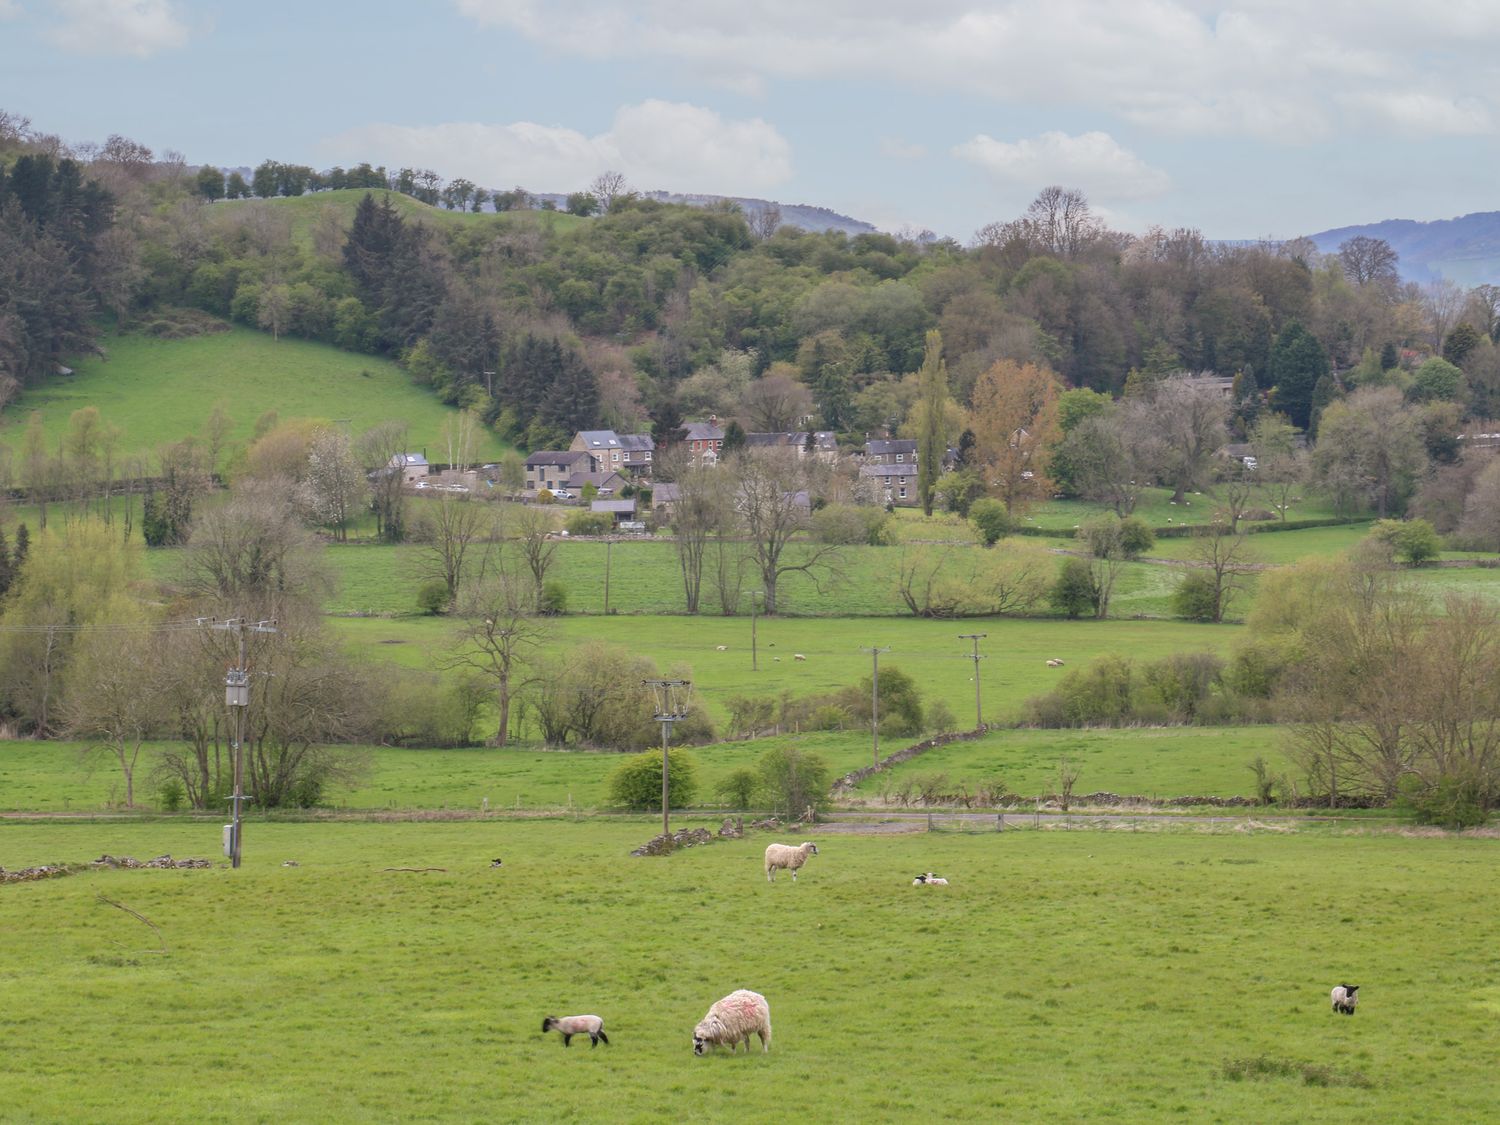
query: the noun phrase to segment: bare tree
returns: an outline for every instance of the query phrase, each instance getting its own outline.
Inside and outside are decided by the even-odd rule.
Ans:
[[[782,211],[776,203],[772,202],[752,210],[747,218],[751,232],[757,238],[763,241],[772,237],[782,223]]]
[[[72,737],[91,741],[90,751],[101,749],[112,758],[123,776],[126,808],[134,808],[134,779],[142,747],[161,723],[161,683],[156,655],[161,641],[149,628],[88,633],[79,640],[72,655],[70,673],[75,688],[68,693],[64,709],[66,729]]]
[[[219,610],[221,616],[244,616],[252,618],[286,618],[298,605],[315,604],[331,587],[331,578],[319,544],[293,512],[284,483],[247,481],[236,488],[228,503],[204,512],[195,523],[182,565],[184,584],[189,592]]]
[[[1466,295],[1463,289],[1453,281],[1443,278],[1428,284],[1422,291],[1423,310],[1427,313],[1431,336],[1431,344],[1434,350],[1440,352],[1443,343],[1465,304]]]
[[[470,668],[492,686],[499,714],[494,745],[503,746],[508,742],[512,704],[518,694],[530,687],[537,677],[528,662],[552,633],[545,620],[530,615],[535,603],[530,592],[498,566],[482,580],[466,588],[456,609],[463,622],[455,634],[455,644],[440,663],[444,669]]]
[[[1399,281],[1398,266],[1398,255],[1386,240],[1360,234],[1345,241],[1338,247],[1338,258],[1346,278],[1358,287],[1373,286],[1394,292]]]
[[[397,542],[405,537],[405,504],[403,459],[408,449],[408,430],[405,422],[387,421],[370,428],[358,439],[356,450],[358,458],[368,472],[379,534],[386,542]]]
[[[615,200],[627,192],[627,180],[621,172],[607,170],[598,174],[586,190],[597,199],[602,213],[608,214]]]
[[[1258,422],[1250,437],[1250,445],[1256,461],[1253,477],[1269,498],[1281,521],[1286,521],[1293,493],[1301,489],[1308,479],[1308,458],[1305,450],[1299,445],[1295,428],[1282,415],[1266,414]]]
[[[456,600],[465,581],[472,578],[482,578],[486,565],[483,548],[496,539],[497,523],[493,510],[483,502],[462,494],[443,493],[425,504],[414,536],[425,547],[418,557],[419,572],[424,578],[442,581],[446,587],[450,604]],[[480,570],[478,576],[473,572],[476,564]]]
[[[533,583],[534,607],[540,606],[547,575],[553,562],[559,541],[555,536],[556,528],[555,518],[541,506],[527,505],[509,522],[505,535],[518,546]]]
[[[699,613],[703,568],[709,541],[715,530],[722,527],[727,516],[732,514],[732,494],[727,485],[730,477],[721,467],[699,464],[689,456],[672,458],[682,462],[673,472],[680,495],[672,510],[672,523],[675,544],[684,585],[686,611],[691,614]]]
[[[1247,590],[1250,577],[1257,569],[1247,536],[1236,533],[1224,534],[1220,526],[1211,526],[1198,531],[1190,556],[1191,563],[1205,579],[1205,591],[1211,598],[1211,621],[1222,622],[1230,604],[1237,596]]]
[[[1214,455],[1225,444],[1228,403],[1217,390],[1187,377],[1170,377],[1153,384],[1145,397],[1129,400],[1121,407],[1134,443],[1141,449],[1146,463],[1158,480],[1173,487],[1172,501],[1181,502],[1189,490],[1203,486]]]
[[[808,388],[790,374],[774,370],[748,384],[741,398],[741,407],[749,432],[782,433],[792,431],[812,408],[812,399]]]
[[[799,461],[794,451],[780,450],[736,458],[732,468],[736,481],[735,503],[749,541],[750,554],[762,587],[766,614],[776,613],[778,582],[787,573],[804,573],[822,590],[824,582],[838,577],[841,552],[838,546],[793,540],[808,527],[813,480],[809,465]]]
[[[1108,415],[1086,418],[1069,432],[1061,448],[1071,466],[1075,487],[1086,498],[1109,505],[1121,517],[1129,515],[1135,507],[1146,470],[1141,461],[1144,449],[1127,431],[1128,416],[1123,416],[1118,408]]]

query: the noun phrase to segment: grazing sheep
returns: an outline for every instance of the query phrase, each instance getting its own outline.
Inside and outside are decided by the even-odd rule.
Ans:
[[[918,875],[913,881],[913,885],[925,885],[948,886],[948,879],[942,878],[931,872]]]
[[[576,1034],[588,1034],[591,1039],[591,1049],[601,1041],[608,1045],[609,1041],[604,1031],[602,1018],[596,1015],[577,1015],[562,1018],[548,1017],[544,1018],[542,1026],[543,1034],[555,1030],[561,1032],[565,1048],[570,1046],[571,1037]]]
[[[796,881],[798,869],[806,862],[809,856],[818,854],[818,848],[814,843],[805,842],[799,846],[794,846],[774,843],[765,848],[764,867],[769,882],[774,882],[774,870],[779,869],[786,869],[791,871],[793,881]]]
[[[799,653],[795,653],[793,657],[794,661],[806,661],[807,657],[803,654]]]
[[[727,646],[723,645],[718,645],[720,646],[716,646],[716,651],[723,652],[727,651]]]
[[[1332,1010],[1347,1015],[1353,1016],[1358,1001],[1357,994],[1359,986],[1351,986],[1342,983],[1331,991]]]
[[[749,1054],[751,1034],[758,1034],[764,1053],[769,1052],[772,1032],[768,1002],[761,994],[740,988],[713,1004],[706,1015],[696,1026],[693,1033],[693,1050],[695,1055],[705,1055],[716,1046],[729,1045],[733,1054],[738,1043],[743,1042]]]

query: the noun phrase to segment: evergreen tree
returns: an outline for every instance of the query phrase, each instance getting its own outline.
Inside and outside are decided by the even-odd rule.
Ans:
[[[15,543],[11,558],[11,566],[12,574],[18,577],[29,552],[29,543],[30,535],[28,527],[25,523],[21,523],[16,529]]]
[[[652,436],[657,451],[656,456],[659,461],[664,451],[682,442],[685,438],[684,420],[675,399],[667,397],[661,400],[652,414]]]
[[[1382,371],[1388,371],[1393,369],[1398,365],[1399,356],[1395,343],[1387,341],[1383,346],[1380,355],[1380,366]]]
[[[746,432],[737,420],[731,420],[725,429],[721,452],[722,457],[727,457],[745,448],[747,441]]]
[[[8,541],[3,527],[0,527],[0,596],[2,598],[13,582],[14,578]]]
[[[1306,429],[1310,426],[1314,391],[1319,379],[1331,373],[1329,358],[1321,343],[1298,321],[1291,321],[1277,338],[1270,356],[1269,375],[1274,388],[1274,406],[1299,427]]]
[[[939,331],[927,331],[923,364],[919,372],[919,396],[915,411],[918,429],[918,494],[925,516],[932,516],[936,483],[943,470],[943,459],[947,450],[945,426],[949,396],[947,369],[942,354],[942,337]]]

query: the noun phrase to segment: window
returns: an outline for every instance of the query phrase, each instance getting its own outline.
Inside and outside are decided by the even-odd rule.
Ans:
[[[612,460],[617,463],[620,459],[620,454],[617,450],[612,453]]]
[[[904,454],[900,453],[896,453],[896,463],[904,463]]]
[[[901,499],[905,499],[907,496],[907,489],[903,487],[899,489],[899,495]]]
[[[898,485],[905,486],[907,482],[907,478],[904,476],[898,478]]]
[[[652,454],[650,451],[645,451],[644,458],[646,461],[650,461],[652,458]]]

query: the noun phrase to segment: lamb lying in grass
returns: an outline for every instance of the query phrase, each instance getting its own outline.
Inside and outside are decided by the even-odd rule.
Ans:
[[[716,1046],[729,1045],[733,1054],[738,1043],[743,1042],[749,1054],[751,1034],[757,1034],[761,1040],[764,1054],[770,1050],[771,1028],[769,1006],[764,996],[752,991],[740,989],[714,1003],[705,1016],[695,1027],[693,1035],[694,1055],[704,1056]]]
[[[805,863],[809,856],[819,854],[816,845],[810,842],[805,842],[798,847],[773,843],[766,848],[764,862],[765,872],[769,882],[774,882],[774,870],[779,869],[790,870],[795,883],[798,869]]]
[[[913,879],[913,885],[928,885],[945,886],[949,885],[947,878],[942,878],[931,872],[927,872],[919,875]]]
[[[597,1046],[601,1040],[608,1046],[609,1040],[604,1032],[602,1018],[596,1015],[577,1015],[561,1018],[545,1017],[541,1028],[544,1033],[554,1030],[561,1032],[565,1048],[570,1046],[571,1037],[576,1034],[588,1034],[591,1039],[591,1048]]]
[[[1357,994],[1359,986],[1351,986],[1342,983],[1331,991],[1332,1011],[1353,1016],[1358,1001]]]

